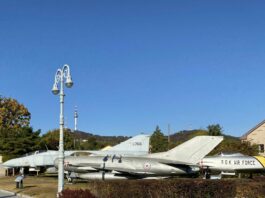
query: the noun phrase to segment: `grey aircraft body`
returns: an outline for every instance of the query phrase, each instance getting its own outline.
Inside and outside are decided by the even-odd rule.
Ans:
[[[65,170],[76,173],[77,177],[85,179],[122,179],[168,177],[176,175],[189,174],[197,173],[199,170],[198,162],[206,155],[223,140],[223,136],[198,136],[166,152],[156,153],[139,156],[119,156],[115,155],[97,156],[70,156],[65,158]],[[55,167],[58,163],[58,160],[55,160]]]
[[[200,167],[205,171],[205,177],[207,178],[211,178],[211,174],[216,173],[220,175],[214,176],[212,177],[216,178],[220,178],[224,175],[235,175],[238,173],[254,173],[265,172],[265,158],[262,156],[250,156],[244,155],[240,153],[232,153],[228,154],[222,153],[220,154],[215,156],[211,156],[203,158],[199,163]]]
[[[121,156],[134,155],[146,155],[149,151],[149,144],[150,136],[148,135],[140,134],[121,143],[113,147],[108,150],[92,151],[88,150],[84,151],[83,150],[79,151],[65,151],[64,153],[65,157],[72,155],[76,155],[82,153],[88,155],[99,155],[103,156],[111,154],[113,155],[118,154]],[[54,161],[58,156],[58,151],[53,150],[43,151],[44,152],[36,151],[34,153],[23,155],[25,156],[9,160],[3,163],[2,166],[9,168],[30,168],[33,170],[38,170],[43,169],[47,171],[48,173],[52,173],[57,172],[54,166]]]
[[[10,168],[28,168],[32,171],[44,171],[48,173],[52,173],[57,172],[55,168],[54,167],[54,161],[58,156],[58,151],[52,150],[48,150],[46,151],[37,151],[30,153],[24,155],[24,156],[17,158],[12,159],[7,161],[2,164],[3,167]],[[68,156],[76,152],[77,151],[65,151],[65,156]]]

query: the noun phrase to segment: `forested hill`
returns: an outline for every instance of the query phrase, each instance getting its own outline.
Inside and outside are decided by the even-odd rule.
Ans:
[[[236,137],[223,134],[221,135],[224,136],[224,140],[208,155],[214,155],[219,153],[222,152],[236,153],[237,152],[248,155],[257,155],[258,153],[257,145],[251,145],[245,142],[241,142],[239,138],[237,137]],[[201,135],[208,135],[208,131],[199,129],[200,130],[181,131],[174,134],[170,135],[170,139],[171,143],[175,146],[184,142],[196,136]]]
[[[193,130],[185,130],[177,132],[171,135],[170,136],[170,141],[176,142],[177,143],[181,143],[186,141],[196,136],[203,135],[209,135],[209,134],[207,130],[200,129],[197,129]],[[225,137],[225,139],[228,139],[232,141],[240,141],[238,137],[236,137],[222,134],[224,135],[221,135]]]
[[[86,140],[88,141],[88,145],[90,141],[90,146],[88,147],[92,147],[93,144],[94,146],[96,141],[97,143],[97,148],[103,147],[107,145],[111,145],[112,146],[117,144],[130,138],[129,136],[106,136],[94,135],[94,134],[82,131],[75,131],[74,134],[75,138],[84,141],[82,140]],[[172,148],[196,136],[203,135],[209,135],[209,134],[207,130],[199,129],[196,130],[185,130],[177,132],[171,135],[170,136],[170,147]],[[238,137],[235,137],[227,135],[223,135],[225,140],[224,139],[225,147],[229,144],[231,144],[236,145],[240,145],[240,141]],[[232,149],[230,146],[229,149],[230,149],[238,151],[238,149]],[[165,139],[168,139],[168,136],[164,136]],[[150,144],[152,144],[151,141]],[[168,146],[165,147],[168,148]],[[223,146],[222,149],[224,148]]]
[[[75,131],[74,134],[75,138],[78,139],[84,140],[93,139],[98,142],[103,142],[109,145],[114,145],[126,140],[130,138],[130,136],[104,136],[96,135],[91,133],[78,130],[79,131]],[[185,130],[177,132],[171,135],[170,136],[170,141],[175,144],[179,144],[189,140],[190,139],[196,136],[203,135],[208,135],[208,130],[198,129],[196,130]],[[239,142],[240,141],[238,137],[231,136],[227,135],[223,135],[225,138],[226,139],[233,141]],[[168,138],[168,136],[165,137]]]
[[[107,145],[114,145],[126,140],[130,138],[129,136],[105,136],[95,135],[91,133],[77,130],[77,131],[74,132],[74,135],[76,139],[89,140],[93,139],[97,141],[98,142],[105,143]]]

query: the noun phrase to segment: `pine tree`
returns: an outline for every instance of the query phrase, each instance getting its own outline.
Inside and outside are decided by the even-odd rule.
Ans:
[[[158,152],[162,152],[167,150],[168,148],[168,144],[167,139],[163,134],[160,129],[158,125],[153,133],[150,139],[151,151],[153,153]]]
[[[2,160],[6,160],[11,158],[18,157],[24,154],[40,149],[40,138],[39,133],[40,135],[40,130],[34,132],[32,128],[28,127],[22,127],[24,128],[12,129],[0,129],[0,153],[3,155],[4,159]]]
[[[209,135],[214,136],[218,136],[222,135],[223,131],[222,133],[222,127],[218,124],[214,124],[216,125],[210,125],[207,127]]]

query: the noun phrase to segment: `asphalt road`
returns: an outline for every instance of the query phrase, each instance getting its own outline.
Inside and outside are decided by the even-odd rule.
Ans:
[[[19,198],[13,194],[15,193],[11,193],[0,190],[0,198]]]

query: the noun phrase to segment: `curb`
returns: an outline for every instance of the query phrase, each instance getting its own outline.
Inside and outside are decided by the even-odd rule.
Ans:
[[[17,193],[19,194],[15,193],[16,196],[22,198],[33,198],[33,197],[23,194],[19,193]]]
[[[7,193],[11,195],[16,195],[16,193],[10,191],[4,190],[1,189],[0,192]]]
[[[4,190],[0,190],[2,192],[7,193],[13,196],[16,196],[22,198],[33,198],[33,197],[19,193],[17,193],[10,191]]]

